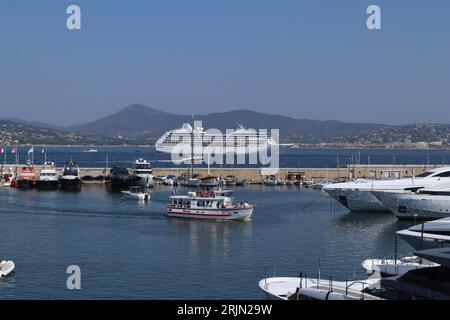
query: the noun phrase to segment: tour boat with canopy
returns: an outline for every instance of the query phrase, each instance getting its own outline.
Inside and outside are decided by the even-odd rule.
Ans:
[[[236,202],[233,201],[232,190],[218,190],[210,191],[207,189],[201,189],[197,192],[188,192],[188,195],[174,195],[170,197],[171,200],[167,207],[166,215],[172,217],[217,220],[230,220],[249,221],[253,212],[254,206],[246,201]]]

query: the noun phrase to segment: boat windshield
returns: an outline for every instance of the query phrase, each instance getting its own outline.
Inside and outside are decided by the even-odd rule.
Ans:
[[[78,169],[70,167],[64,169],[63,175],[69,176],[69,175],[73,176],[77,176],[78,174]]]
[[[432,174],[434,173],[432,172],[426,172],[422,173],[418,175],[414,176],[417,177],[427,177],[431,175]]]
[[[147,170],[151,169],[151,165],[149,164],[135,164],[134,168],[140,170]]]

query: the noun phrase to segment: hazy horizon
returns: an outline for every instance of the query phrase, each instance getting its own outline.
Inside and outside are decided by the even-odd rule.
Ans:
[[[111,114],[131,104],[140,104],[173,114],[203,114],[241,109],[311,120],[337,120],[347,122],[395,124],[424,123],[450,123],[449,103],[450,99],[450,48],[447,23],[450,6],[448,0],[436,0],[431,3],[417,0],[377,1],[356,0],[338,3],[334,1],[261,0],[212,2],[207,0],[183,1],[85,1],[47,0],[36,2],[19,0],[0,3],[0,38],[2,42],[0,77],[0,118],[17,118],[63,126],[90,122]],[[71,4],[80,5],[82,12],[82,30],[70,31],[66,28],[66,7]],[[382,11],[382,30],[370,31],[366,28],[366,9],[369,4],[378,4]]]

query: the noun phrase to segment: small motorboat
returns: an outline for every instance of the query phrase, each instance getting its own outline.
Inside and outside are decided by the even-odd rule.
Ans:
[[[268,177],[263,179],[264,184],[270,186],[275,186],[279,184],[279,182],[276,178],[275,176],[271,175],[272,176],[268,176]]]
[[[270,299],[291,300],[381,300],[381,298],[374,296],[366,291],[376,288],[379,283],[380,279],[372,279],[349,281],[337,281],[325,279],[309,278],[301,276],[297,278],[293,277],[281,277],[267,278],[263,279],[259,282],[259,286],[266,294]]]
[[[419,269],[423,268],[436,267],[440,265],[423,259],[416,256],[408,256],[397,259],[367,259],[362,262],[362,267],[366,270],[368,274],[372,274],[376,273],[381,275],[383,277],[395,276],[402,275],[411,270]]]
[[[175,181],[173,179],[169,178],[163,181],[163,185],[172,186],[174,185]]]
[[[6,277],[8,275],[15,270],[15,265],[13,261],[9,260],[4,260],[0,262],[0,278]]]
[[[138,187],[131,187],[127,190],[122,191],[120,192],[128,197],[128,198],[141,201],[149,201],[150,199],[150,195],[148,192],[144,191],[143,191]]]
[[[3,177],[4,181],[3,186],[7,188],[11,187],[11,183],[13,179],[14,171],[13,173],[13,168],[10,168],[9,172],[5,172],[3,173]]]

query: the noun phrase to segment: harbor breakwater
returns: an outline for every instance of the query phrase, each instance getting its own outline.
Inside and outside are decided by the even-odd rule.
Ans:
[[[404,178],[411,177],[433,168],[439,167],[439,165],[348,165],[337,168],[279,168],[275,176],[278,179],[283,179],[298,180],[299,178],[309,180],[332,179],[342,181],[357,179],[383,179]],[[234,176],[239,179],[250,179],[257,183],[263,182],[264,176],[261,168],[194,168],[194,173],[198,174],[203,177],[208,175],[215,176]],[[102,176],[106,176],[110,173],[108,168],[80,168],[81,176],[84,177],[85,182],[96,183],[102,183],[101,179],[91,180],[85,178],[89,177],[95,178]],[[152,173],[156,176],[163,176],[172,175],[179,176],[188,172],[187,168],[164,168],[154,167]],[[1,165],[0,172],[6,172],[11,169],[17,173],[24,165]],[[43,165],[34,165],[39,172],[42,169]],[[57,168],[57,174],[62,175],[63,168]],[[129,168],[130,172],[133,169]]]

